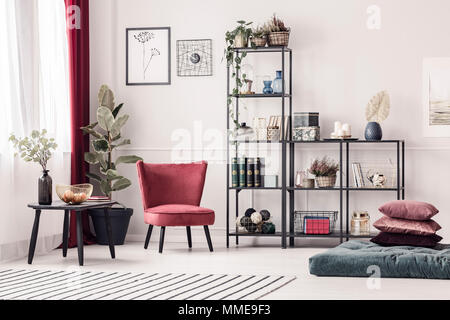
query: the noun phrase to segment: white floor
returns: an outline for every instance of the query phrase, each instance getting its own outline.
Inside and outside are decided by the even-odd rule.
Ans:
[[[56,250],[46,255],[36,256],[31,266],[26,263],[26,258],[0,265],[0,269],[9,268],[16,268],[64,270],[86,270],[128,272],[138,271],[167,273],[172,272],[197,273],[214,273],[263,275],[295,275],[298,279],[265,297],[269,299],[423,299],[450,299],[450,281],[442,280],[400,279],[378,279],[380,282],[378,288],[376,283],[367,284],[368,278],[323,278],[310,275],[308,271],[308,258],[316,253],[323,252],[327,248],[319,248],[305,247],[282,250],[278,246],[266,247],[256,247],[242,245],[238,247],[232,246],[228,249],[217,244],[213,253],[208,252],[206,243],[194,243],[191,250],[187,249],[187,244],[166,242],[163,255],[157,252],[157,243],[151,243],[149,250],[144,250],[142,242],[131,242],[121,246],[116,246],[116,260],[110,259],[108,247],[96,245],[92,246],[85,246],[85,267],[78,266],[76,249],[69,249],[68,258],[63,258],[60,250]]]

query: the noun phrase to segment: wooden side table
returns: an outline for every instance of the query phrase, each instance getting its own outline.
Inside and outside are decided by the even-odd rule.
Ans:
[[[32,231],[29,249],[28,260],[28,264],[32,264],[35,250],[38,233],[41,210],[64,210],[63,239],[62,238],[63,247],[63,257],[66,257],[68,246],[69,224],[69,217],[70,211],[75,211],[76,215],[77,229],[77,241],[79,265],[82,266],[84,263],[83,236],[82,223],[82,211],[90,209],[95,209],[104,208],[105,220],[111,258],[115,259],[115,250],[112,237],[112,231],[109,214],[109,210],[117,201],[97,202],[87,202],[77,205],[71,205],[67,204],[62,201],[55,201],[50,205],[42,205],[35,203],[28,204],[29,207],[35,210],[35,218]]]

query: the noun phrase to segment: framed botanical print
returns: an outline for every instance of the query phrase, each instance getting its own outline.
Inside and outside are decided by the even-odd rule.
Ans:
[[[171,67],[170,63],[171,51],[170,40],[170,27],[149,27],[145,28],[126,28],[126,85],[167,85],[171,83]]]
[[[446,57],[447,58],[425,58],[423,61],[423,93],[424,137],[450,137],[450,58]]]

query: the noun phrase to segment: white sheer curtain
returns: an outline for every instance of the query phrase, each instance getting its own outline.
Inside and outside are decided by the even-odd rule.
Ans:
[[[8,141],[9,134],[14,133],[19,136],[29,135],[33,129],[47,129],[48,135],[55,138],[58,144],[58,149],[49,165],[54,183],[68,183],[70,179],[70,119],[68,69],[68,59],[64,0],[0,0],[0,90],[1,101],[0,105],[1,122],[0,129],[0,202],[4,205],[0,213],[0,261],[6,261],[26,255],[34,213],[26,207],[27,203],[37,201],[37,179],[40,174],[40,167],[36,164],[25,163],[20,159],[12,157],[14,153]],[[37,251],[46,251],[55,247],[61,239],[62,221],[59,214],[44,215],[41,220]]]

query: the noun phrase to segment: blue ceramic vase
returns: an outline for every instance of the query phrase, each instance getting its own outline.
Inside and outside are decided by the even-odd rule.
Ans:
[[[266,81],[263,81],[264,85],[263,92],[263,94],[272,94],[273,92],[273,90],[271,86],[272,85],[272,81],[268,80],[264,80]]]
[[[273,82],[273,92],[276,94],[281,94],[282,92],[282,71],[280,70],[278,71],[276,71],[276,77]]]
[[[365,132],[365,139],[371,141],[377,141],[382,139],[382,130],[380,124],[377,122],[369,122],[366,127]]]

